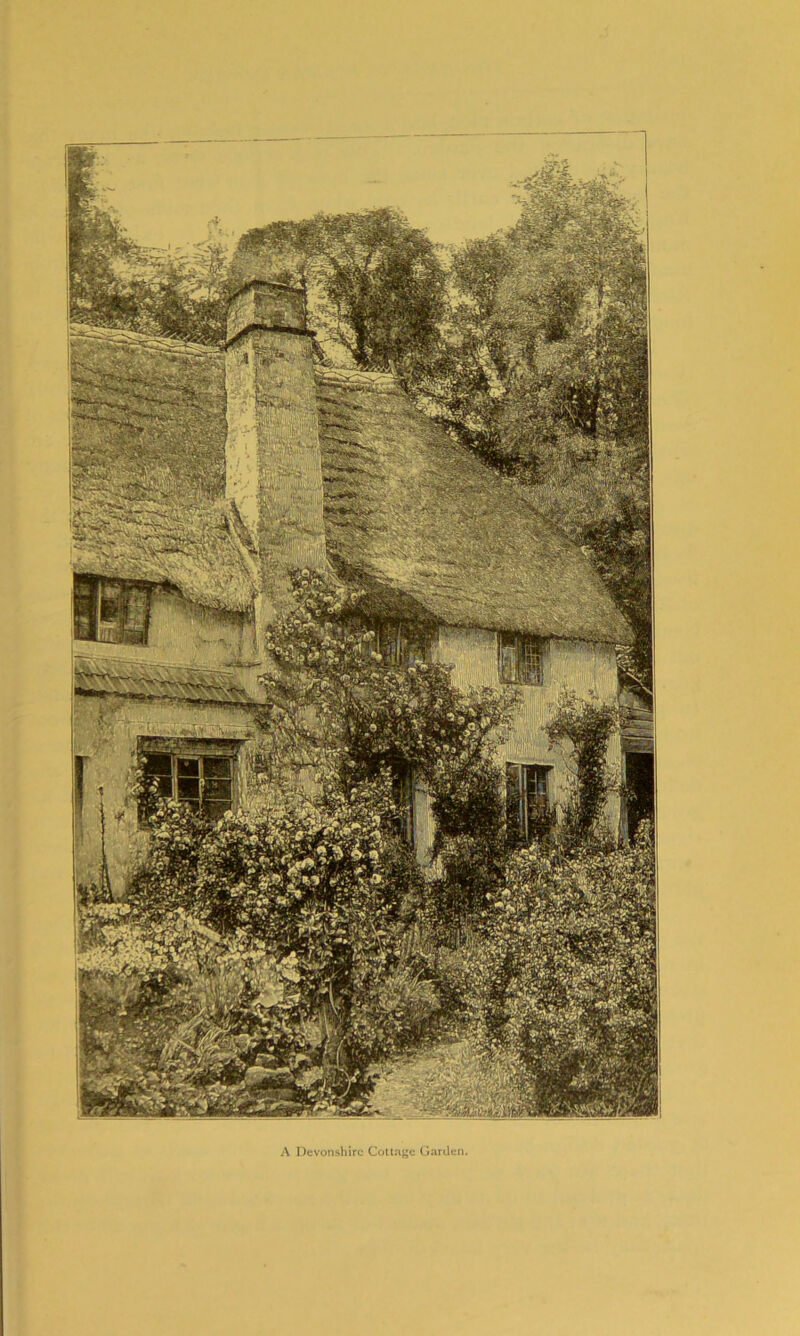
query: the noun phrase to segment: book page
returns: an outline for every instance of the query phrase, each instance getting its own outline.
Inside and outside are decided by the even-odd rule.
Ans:
[[[6,908],[3,1077],[4,1317],[9,1333],[282,1331],[497,1332],[788,1332],[795,1328],[793,969],[797,930],[791,883],[797,766],[789,700],[795,681],[791,604],[797,464],[789,437],[797,330],[791,281],[797,189],[789,166],[797,133],[796,27],[789,12],[582,5],[566,14],[509,6],[342,12],[320,6],[229,13],[169,6],[113,12],[88,3],[76,9],[11,6],[7,306],[11,377],[10,536],[14,638],[9,655],[12,889]],[[518,217],[511,189],[556,155],[580,182],[617,163],[624,196],[646,224],[656,706],[659,1040],[658,1109],[543,1116],[494,1104],[486,1116],[418,1102],[386,1067],[381,1105],[310,1117],[301,1074],[254,1048],[235,1055],[239,1104],[185,1108],[173,1091],[124,1108],[125,1090],[85,1103],[86,1045],[80,1053],[75,905],[76,791],[94,825],[84,877],[113,909],[127,873],[118,838],[126,820],[139,840],[139,809],[74,765],[98,746],[78,747],[73,697],[73,591],[83,701],[122,692],[143,764],[163,797],[218,818],[239,792],[240,692],[257,692],[258,657],[239,639],[236,662],[198,663],[185,647],[165,656],[171,693],[207,693],[198,721],[151,709],[159,608],[200,604],[215,580],[213,640],[241,614],[260,554],[259,486],[244,485],[218,544],[212,518],[230,497],[187,468],[181,497],[201,533],[190,559],[163,535],[158,569],[144,569],[134,523],[184,462],[126,449],[128,498],[145,478],[141,507],[117,508],[114,532],[96,524],[81,567],[71,540],[71,392],[79,368],[99,451],[152,410],[108,397],[110,373],[97,376],[90,333],[70,362],[66,146],[97,146],[108,203],[157,268],[166,249],[200,241],[212,216],[237,234],[265,224],[394,204],[442,247],[496,234]],[[534,693],[558,678],[561,644],[605,644],[617,634],[555,621],[523,627],[495,598],[490,661],[501,685]],[[234,355],[264,315],[253,305],[216,345],[193,329],[193,403],[202,364],[207,407],[191,425],[195,460],[215,431],[231,431],[231,387],[248,379]],[[419,374],[392,357],[363,371],[328,349],[323,373],[281,354],[297,386],[317,374],[319,428],[355,396],[363,373],[387,414],[392,380]],[[501,757],[522,838],[561,800],[553,757],[526,741]],[[129,348],[167,349],[169,395],[186,398],[162,310],[150,327],[102,326],[117,385],[137,383]],[[390,663],[423,654],[408,604],[377,602],[369,613]],[[289,281],[262,334],[298,341],[315,297],[273,269],[242,284]],[[314,476],[303,473],[304,522],[279,526],[287,570],[314,555]],[[427,815],[410,772],[393,787],[399,833],[419,838]],[[458,634],[467,614],[442,602],[434,618],[444,661],[473,663]],[[364,569],[404,599],[426,597],[380,561],[379,525]],[[264,981],[262,1006],[291,995],[288,975]],[[445,1072],[444,1100],[462,1080],[460,1049]],[[602,696],[603,654],[592,651],[593,686]],[[115,1026],[130,1029],[116,983]],[[606,814],[619,834],[623,815],[616,798]],[[547,605],[555,619],[566,576]],[[92,1018],[95,1045],[113,1041]],[[118,566],[98,567],[106,544]]]

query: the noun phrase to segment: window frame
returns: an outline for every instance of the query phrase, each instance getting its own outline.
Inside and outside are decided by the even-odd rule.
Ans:
[[[499,631],[497,635],[497,654],[498,676],[501,683],[528,686],[545,686],[548,641],[545,637],[530,635],[526,633]],[[533,676],[524,666],[528,657],[528,652],[535,650],[535,659],[538,666]],[[511,662],[511,673],[506,667]]]
[[[425,624],[397,618],[375,618],[369,627],[375,634],[374,649],[380,654],[385,665],[394,668],[408,667],[418,663],[425,663],[430,661],[433,633],[426,628]],[[387,653],[387,646],[390,642],[389,637],[394,632],[392,643],[396,647],[391,654]]]
[[[543,782],[545,793],[535,795],[544,797],[544,802],[541,806],[544,815],[549,816],[553,810],[553,765],[535,761],[520,761],[506,760],[506,808],[507,822],[512,808],[511,787],[509,781],[511,771],[516,771],[515,798],[517,813],[517,820],[513,834],[515,838],[520,838],[526,846],[531,843],[531,823],[530,782],[532,775],[537,783]],[[508,842],[512,843],[512,832],[507,830]]]
[[[191,807],[198,815],[217,820],[228,811],[235,811],[239,801],[239,757],[241,743],[234,740],[224,739],[166,738],[139,738],[137,752],[139,764],[144,765],[148,756],[168,756],[170,760],[170,799]],[[205,805],[205,784],[224,777],[230,785],[230,803],[217,817],[210,813]],[[196,805],[193,799],[180,796],[180,780],[193,777],[179,774],[180,762],[198,762],[198,799]],[[223,776],[205,776],[205,761],[227,759],[229,766],[229,775]],[[150,820],[145,803],[140,800],[138,816],[140,827],[149,827]],[[215,798],[207,800],[218,804],[223,799]]]
[[[73,807],[75,827],[78,834],[82,834],[85,804],[86,782],[86,756],[82,754],[73,754]]]
[[[394,807],[393,822],[399,835],[411,849],[415,848],[416,831],[415,808],[415,797],[416,779],[414,767],[410,765],[397,763],[390,766],[392,781],[392,795]]]
[[[144,581],[121,580],[110,577],[87,575],[75,572],[73,578],[73,639],[85,643],[146,646],[149,641],[152,584]],[[85,620],[88,634],[79,634],[78,619],[78,599],[81,585],[85,587],[82,597],[90,602]],[[113,588],[116,592],[117,608],[115,617],[102,622],[103,599]],[[143,602],[143,613],[140,621],[131,624],[129,618],[131,595],[140,595]],[[110,635],[100,635],[103,624],[114,627],[114,633]]]

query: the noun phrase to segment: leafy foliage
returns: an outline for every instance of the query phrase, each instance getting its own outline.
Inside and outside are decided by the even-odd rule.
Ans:
[[[269,644],[277,663],[294,673],[290,704],[272,706],[271,719],[283,754],[305,747],[305,758],[323,784],[342,785],[400,767],[411,767],[429,790],[436,831],[432,855],[441,859],[443,878],[433,900],[440,919],[457,921],[478,913],[502,866],[504,830],[501,775],[491,756],[507,729],[519,696],[510,688],[500,693],[484,687],[465,694],[454,685],[448,666],[418,661],[395,667],[385,664],[376,649],[374,633],[360,614],[362,594],[338,588],[321,575],[302,571],[296,578],[297,608],[270,633]],[[319,728],[313,737],[307,724],[313,707]]]
[[[386,779],[356,784],[348,794],[296,802],[261,813],[257,811],[228,813],[215,825],[194,820],[190,826],[176,818],[175,804],[166,804],[155,814],[151,855],[140,879],[140,893],[149,913],[157,915],[164,904],[174,904],[226,939],[239,933],[249,953],[296,961],[298,992],[308,1015],[326,1013],[332,1050],[325,1055],[332,1082],[352,1071],[360,1056],[345,1045],[347,1019],[356,999],[368,993],[374,979],[395,964],[398,905],[381,871],[382,833],[390,803]]]
[[[90,145],[69,147],[67,161],[68,213],[68,241],[70,284],[70,312],[73,319],[90,319],[100,324],[125,324],[135,318],[132,294],[125,285],[123,272],[135,248],[115,211],[103,196],[97,184],[98,154]]]
[[[589,181],[575,180],[566,160],[550,156],[539,171],[518,184],[519,218],[512,228],[487,238],[468,242],[454,252],[452,271],[454,295],[447,345],[451,352],[449,372],[432,392],[451,424],[464,423],[467,439],[491,461],[506,466],[540,465],[561,430],[593,443],[601,439],[647,438],[646,272],[644,252],[635,216],[613,173],[599,173]]]
[[[595,831],[607,796],[617,782],[607,766],[607,751],[610,735],[619,722],[617,707],[591,698],[581,698],[574,691],[563,689],[545,727],[550,744],[569,742],[575,771],[576,791],[564,817],[562,826],[564,842],[571,844],[585,842]]]
[[[634,847],[610,851],[582,849],[568,858],[533,847],[513,855],[503,891],[489,906],[484,945],[474,970],[478,1033],[487,1052],[505,1052],[532,1084],[538,1114],[652,1114],[657,1108],[657,1065],[654,868],[651,835],[645,829]]]
[[[295,605],[282,620],[267,631],[267,645],[284,676],[269,682],[270,693],[282,697],[270,708],[265,721],[285,754],[301,755],[323,785],[343,786],[372,777],[391,766],[412,766],[431,787],[446,828],[465,822],[464,799],[455,796],[475,768],[484,767],[508,725],[518,697],[512,690],[498,692],[486,687],[464,693],[454,685],[449,666],[418,660],[397,666],[388,665],[375,647],[375,635],[364,612],[363,593],[338,585],[322,574],[305,570],[294,574]],[[461,801],[461,816],[455,817],[455,804]]]
[[[518,186],[519,217],[513,228],[462,244],[452,255],[450,304],[437,359],[431,359],[416,386],[419,402],[494,467],[528,486],[533,504],[573,538],[594,563],[632,623],[637,641],[630,666],[646,683],[650,680],[651,638],[650,573],[650,498],[648,441],[648,370],[645,254],[639,224],[612,171],[577,181],[565,160],[553,156]]]
[[[164,912],[140,896],[129,903],[109,904],[90,897],[79,908],[79,967],[81,1006],[81,1094],[84,1113],[105,1115],[192,1116],[223,1113],[256,1114],[267,1111],[270,1095],[260,1097],[242,1080],[250,1062],[290,1063],[285,1080],[295,1085],[294,1073],[311,1060],[316,1043],[308,1033],[308,1013],[303,1009],[296,959],[273,957],[238,933],[222,938],[181,909]]]
[[[535,507],[574,540],[590,558],[633,628],[635,639],[632,649],[626,652],[625,665],[647,685],[651,679],[651,595],[650,480],[647,444],[619,444],[588,459],[576,446],[575,437],[564,437],[554,446],[536,484],[526,488]]]
[[[97,180],[101,161],[96,150],[88,145],[70,146],[67,157],[70,297],[70,318],[79,322],[119,327],[201,343],[216,344],[224,337],[226,313],[225,281],[232,243],[217,217],[209,221],[206,238],[194,245],[167,252],[144,248],[133,241]]]
[[[336,360],[343,354],[356,367],[395,372],[406,386],[414,382],[437,348],[439,326],[445,312],[445,271],[436,249],[423,230],[413,227],[398,209],[387,207],[342,214],[320,214],[298,222],[279,222],[251,230],[241,238],[232,262],[231,283],[235,287],[239,276],[250,273],[254,259],[262,277],[305,285],[311,322],[318,335],[320,346]]]

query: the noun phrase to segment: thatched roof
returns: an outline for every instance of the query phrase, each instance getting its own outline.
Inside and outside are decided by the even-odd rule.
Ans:
[[[318,374],[318,407],[322,440],[326,533],[330,554],[419,602],[438,622],[596,641],[627,643],[631,631],[587,559],[570,540],[537,513],[514,482],[502,479],[415,408],[391,376],[324,369]]]
[[[390,376],[322,368],[317,377],[327,548],[332,563],[348,576],[384,592],[387,606],[408,607],[438,622],[605,642],[629,643],[630,630],[586,557],[537,512],[514,483],[498,477],[418,410]],[[226,528],[224,514],[225,387],[223,355],[215,350],[127,333],[77,326],[73,338],[73,459],[76,560],[81,571],[174,582],[190,598],[224,607],[247,607],[253,594],[248,575]]]
[[[230,610],[246,610],[251,606],[254,590],[226,525],[224,501],[225,388],[223,359],[218,350],[114,330],[74,326],[71,351],[73,512],[74,565],[79,572],[174,584],[191,601]]]

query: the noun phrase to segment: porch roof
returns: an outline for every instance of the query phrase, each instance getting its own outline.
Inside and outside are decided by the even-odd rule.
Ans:
[[[75,691],[86,694],[112,694],[151,698],[164,698],[185,701],[212,702],[249,706],[258,704],[247,692],[231,670],[213,669],[112,658],[100,655],[80,654],[74,659]]]

